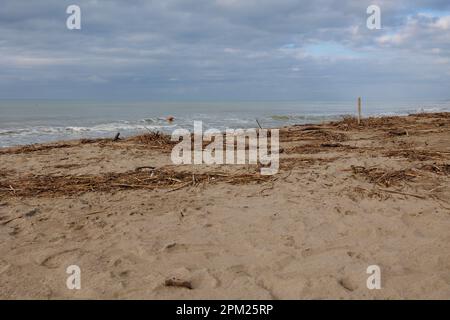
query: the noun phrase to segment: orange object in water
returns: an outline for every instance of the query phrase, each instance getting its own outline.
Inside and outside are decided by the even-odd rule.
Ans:
[[[174,117],[172,116],[170,116],[165,119],[169,122],[173,122],[174,121]]]

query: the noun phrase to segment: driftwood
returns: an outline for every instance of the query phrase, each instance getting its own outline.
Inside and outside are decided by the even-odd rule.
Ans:
[[[120,132],[117,132],[117,133],[113,139],[112,141],[115,141],[113,142],[120,140],[120,139],[119,135],[120,137]]]
[[[391,130],[387,133],[391,136],[402,136],[404,135],[409,136],[409,134],[407,130],[405,129],[393,129],[395,130]]]
[[[189,289],[193,289],[191,282],[189,281],[176,278],[172,278],[165,280],[165,286],[177,287],[181,287]]]
[[[136,166],[135,171],[139,171],[145,169],[150,169],[148,170],[152,171],[156,169],[156,167],[150,166],[139,166],[141,167],[137,167]]]

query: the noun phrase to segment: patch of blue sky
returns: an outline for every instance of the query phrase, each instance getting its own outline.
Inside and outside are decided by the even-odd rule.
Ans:
[[[304,48],[305,53],[312,56],[317,57],[339,57],[358,58],[364,55],[363,53],[351,49],[336,42],[321,42],[312,44],[305,46]]]
[[[417,14],[422,15],[439,18],[440,17],[450,16],[450,11],[438,10],[428,9],[424,9],[416,12]]]

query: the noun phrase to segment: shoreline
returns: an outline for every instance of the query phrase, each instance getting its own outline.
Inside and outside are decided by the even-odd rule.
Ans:
[[[364,118],[359,127],[353,117],[322,124],[294,125],[280,128],[280,170],[275,176],[261,177],[257,165],[172,165],[169,155],[174,144],[167,135],[147,133],[114,141],[110,139],[87,139],[0,148],[0,297],[4,299],[76,299],[80,298],[97,299],[384,299],[447,299],[450,293],[450,112],[386,117]],[[80,265],[82,276],[82,290],[68,290],[65,285],[67,265]],[[368,290],[366,268],[371,265],[379,265],[382,273],[382,290]],[[169,283],[188,283],[189,287],[166,285]]]
[[[37,141],[28,143],[24,142],[10,145],[0,145],[0,150],[6,148],[12,148],[26,145],[39,144],[46,144],[87,139],[108,139],[113,137],[118,131],[126,138],[145,133],[149,130],[156,132],[157,131],[168,134],[176,128],[171,127],[176,123],[167,122],[164,117],[154,117],[154,118],[135,120],[112,120],[107,123],[98,123],[89,127],[77,127],[73,125],[66,126],[45,126],[26,128],[13,128],[0,130],[0,137],[4,137],[5,143],[12,139],[8,134],[19,134],[19,136],[14,137],[17,141],[21,140],[20,132],[34,131],[37,136],[42,135],[46,136],[48,130],[53,131],[54,136],[50,135],[42,142],[40,137]],[[266,115],[262,126],[267,129],[275,129],[297,125],[293,119],[297,119],[298,125],[315,125],[333,122],[337,122],[352,115],[347,113],[335,114],[332,113],[328,114],[311,114],[303,116],[299,115]],[[436,106],[435,111],[425,111],[421,110],[405,112],[382,112],[378,114],[368,114],[365,118],[400,117],[405,117],[423,114],[444,113],[450,112],[447,108],[437,108]],[[256,121],[253,117],[252,119],[246,119],[242,129],[258,128]],[[96,131],[95,127],[116,126],[121,123],[126,127],[122,128],[110,129],[108,133],[100,131]],[[190,129],[191,123],[186,123],[185,119],[176,119],[180,128]],[[64,138],[61,138],[66,130],[70,131],[75,130]],[[152,123],[141,122],[149,120],[156,121],[153,125]],[[220,124],[220,131],[224,131],[224,124]],[[80,132],[90,132],[82,135]],[[78,135],[73,133],[78,131]],[[152,126],[156,124],[156,128]],[[131,129],[134,125],[135,129]],[[273,123],[274,121],[280,123]],[[238,129],[233,126],[232,128]]]

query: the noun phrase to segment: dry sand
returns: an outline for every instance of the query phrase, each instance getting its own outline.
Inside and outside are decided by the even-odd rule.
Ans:
[[[450,298],[450,113],[364,120],[358,127],[353,119],[319,126],[295,126],[281,129],[280,136],[282,149],[280,173],[271,177],[260,177],[256,166],[172,166],[170,158],[171,145],[164,137],[146,135],[114,142],[106,140],[83,140],[0,150],[0,299],[110,298],[181,299],[340,299]],[[369,265],[379,265],[382,273],[382,290],[368,290],[366,269]],[[68,290],[66,269],[70,264],[81,267],[81,290]],[[180,279],[181,286],[169,286],[173,277]]]

